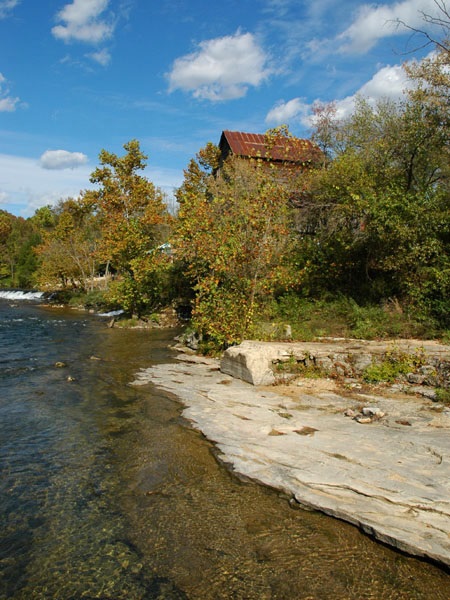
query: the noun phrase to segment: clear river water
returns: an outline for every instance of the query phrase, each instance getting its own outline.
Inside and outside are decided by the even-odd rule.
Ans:
[[[450,599],[450,575],[438,567],[398,553],[377,543],[350,526],[315,512],[295,510],[275,491],[235,477],[216,458],[213,446],[181,416],[182,406],[173,398],[151,386],[130,387],[136,371],[153,363],[172,360],[168,345],[175,334],[173,330],[126,330],[107,327],[104,319],[89,314],[10,299],[0,299],[0,598],[25,600],[134,599],[250,600],[289,599],[329,600]]]

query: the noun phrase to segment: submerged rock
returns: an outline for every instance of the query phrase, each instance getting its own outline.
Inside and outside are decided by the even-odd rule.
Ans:
[[[190,363],[156,365],[139,373],[135,383],[142,386],[147,381],[178,396],[186,406],[183,415],[217,445],[221,457],[234,471],[271,487],[283,490],[300,504],[350,522],[377,539],[406,552],[450,565],[450,414],[429,410],[426,399],[411,396],[400,399],[378,397],[374,406],[361,405],[371,410],[371,416],[365,416],[358,407],[356,412],[374,426],[362,427],[353,419],[342,418],[344,413],[351,417],[348,399],[330,391],[314,394],[293,386],[288,397],[278,394],[276,388],[256,387],[235,378],[223,386],[224,375],[213,364]],[[375,422],[381,413],[386,413],[382,421]],[[414,427],[402,427],[410,424],[414,416]],[[282,416],[287,413],[292,416],[288,419]],[[245,361],[240,366],[247,368]]]

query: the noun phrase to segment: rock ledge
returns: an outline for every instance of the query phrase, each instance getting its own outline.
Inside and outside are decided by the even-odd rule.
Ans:
[[[276,380],[275,365],[291,360],[319,368],[330,375],[342,377],[359,377],[367,367],[375,362],[382,360],[386,353],[394,351],[408,355],[420,355],[426,364],[422,368],[422,373],[411,374],[412,383],[422,383],[432,379],[435,386],[450,387],[450,347],[433,341],[411,340],[397,340],[385,342],[376,342],[361,340],[329,340],[322,342],[277,342],[244,341],[240,345],[231,347],[225,351],[221,361],[221,371],[255,385],[272,385]]]
[[[355,393],[351,398],[325,388],[313,394],[308,387],[295,386],[259,388],[220,372],[218,361],[183,356],[181,363],[157,365],[141,371],[136,377],[135,385],[153,384],[178,396],[186,407],[183,414],[217,446],[221,453],[221,459],[239,473],[289,494],[299,503],[352,523],[379,540],[411,554],[450,566],[450,411],[428,399],[402,395],[381,397]],[[380,417],[365,425],[344,414],[350,410]]]

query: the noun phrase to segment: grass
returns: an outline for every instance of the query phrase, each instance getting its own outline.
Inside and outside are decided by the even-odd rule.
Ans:
[[[395,346],[385,354],[383,360],[377,363],[374,363],[366,368],[363,374],[363,379],[369,383],[393,382],[402,376],[406,376],[409,372],[414,372],[420,367],[426,364],[426,358],[423,349],[419,348],[413,353],[407,353],[399,351]]]
[[[450,405],[450,389],[444,388],[437,388],[436,391],[436,400],[440,402],[447,405]]]
[[[281,297],[267,308],[256,328],[256,336],[260,339],[271,341],[286,339],[309,341],[322,337],[335,337],[365,339],[369,340],[378,339],[413,338],[429,339],[439,337],[450,339],[450,333],[437,330],[434,323],[410,314],[395,301],[388,302],[382,305],[359,305],[352,299],[344,297],[330,300],[313,300],[301,298],[293,294]]]
[[[70,295],[68,301],[69,306],[82,306],[87,309],[91,309],[98,312],[102,310],[111,310],[117,308],[116,306],[112,306],[108,301],[105,292],[100,290],[95,290],[88,292],[68,292]]]
[[[295,374],[307,378],[319,378],[327,376],[325,372],[321,367],[310,361],[302,360],[297,359],[293,354],[285,361],[281,361],[275,364],[275,372],[281,374]]]
[[[274,366],[275,380],[277,384],[281,384],[297,376],[310,379],[317,379],[327,377],[327,373],[320,366],[316,365],[313,361],[304,359],[304,360],[296,358],[294,355],[290,355],[288,359],[277,362]]]

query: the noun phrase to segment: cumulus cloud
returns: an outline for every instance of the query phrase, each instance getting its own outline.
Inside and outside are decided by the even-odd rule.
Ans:
[[[48,204],[53,204],[61,199],[71,197],[75,198],[79,196],[81,190],[86,189],[89,185],[89,180],[91,169],[88,165],[83,166],[78,169],[60,170],[43,170],[36,159],[4,154],[0,154],[0,193],[4,209],[15,214],[27,217],[32,215],[36,209]]]
[[[401,33],[406,33],[410,30],[405,27],[399,27],[399,22],[405,23],[409,27],[423,29],[425,25],[423,18],[423,14],[436,15],[438,11],[436,0],[404,0],[393,4],[383,4],[379,5],[367,4],[360,7],[353,22],[343,33],[338,36],[338,40],[341,44],[341,51],[352,53],[364,53],[371,49],[380,39]]]
[[[176,59],[168,76],[169,82],[169,92],[178,89],[192,93],[195,98],[217,101],[240,98],[246,95],[249,86],[258,86],[270,75],[267,66],[267,57],[251,33],[242,34],[238,32],[234,35],[217,38],[199,43],[198,51]]]
[[[21,100],[17,97],[12,97],[9,90],[7,86],[7,81],[5,77],[0,72],[0,112],[12,112],[16,110],[17,105]]]
[[[4,19],[10,16],[10,15],[12,11],[20,2],[20,0],[0,0],[0,19]]]
[[[106,49],[102,49],[102,50],[88,54],[86,56],[99,64],[103,66],[107,66],[110,62],[111,60],[111,56],[110,52]]]
[[[66,4],[63,8],[57,15],[57,20],[63,22],[63,24],[59,24],[52,28],[52,32],[55,37],[65,42],[78,41],[95,44],[99,43],[111,37],[114,30],[114,25],[112,19],[104,16],[102,16],[109,4],[109,0],[73,0],[72,4]]]
[[[392,66],[386,66],[382,68],[367,82],[360,88],[359,93],[364,96],[375,99],[386,97],[393,99],[399,99],[411,85],[411,81],[407,77],[406,73],[401,65],[396,65]]]
[[[65,198],[78,198],[81,190],[92,189],[90,178],[92,167],[86,163],[75,169],[59,169],[44,170],[39,162],[33,158],[3,154],[0,153],[0,204],[5,210],[24,217],[29,217],[39,208],[48,204],[52,205]],[[173,194],[173,189],[181,185],[183,177],[182,167],[178,170],[150,166],[143,171],[143,175],[147,177],[166,192],[170,198]]]
[[[382,98],[396,100],[400,99],[411,84],[407,78],[403,68],[399,65],[382,67],[370,80],[363,85],[353,94],[334,102],[337,118],[346,118],[353,112],[357,97],[363,97],[373,105]],[[313,123],[312,109],[313,104],[305,104],[301,98],[295,98],[285,102],[280,102],[271,109],[266,117],[266,122],[277,124],[298,122],[309,128]],[[320,103],[320,99],[315,101]]]
[[[78,152],[71,152],[64,150],[48,150],[42,154],[40,158],[39,163],[42,168],[51,170],[72,169],[82,166],[88,162],[88,158],[85,154]]]
[[[339,118],[346,118],[352,113],[355,107],[355,102],[357,97],[364,97],[370,104],[374,105],[379,100],[383,98],[395,101],[401,99],[407,89],[412,85],[401,66],[396,65],[394,66],[387,66],[382,68],[354,94],[343,99],[335,102],[336,110],[336,116]]]
[[[296,97],[286,102],[281,101],[272,108],[267,115],[265,121],[272,124],[279,125],[284,123],[288,123],[293,120],[298,120],[308,114],[310,108],[308,104],[304,103],[301,98]]]
[[[7,96],[8,97],[0,97],[0,112],[11,112],[15,111],[17,103],[21,100],[20,99]]]

